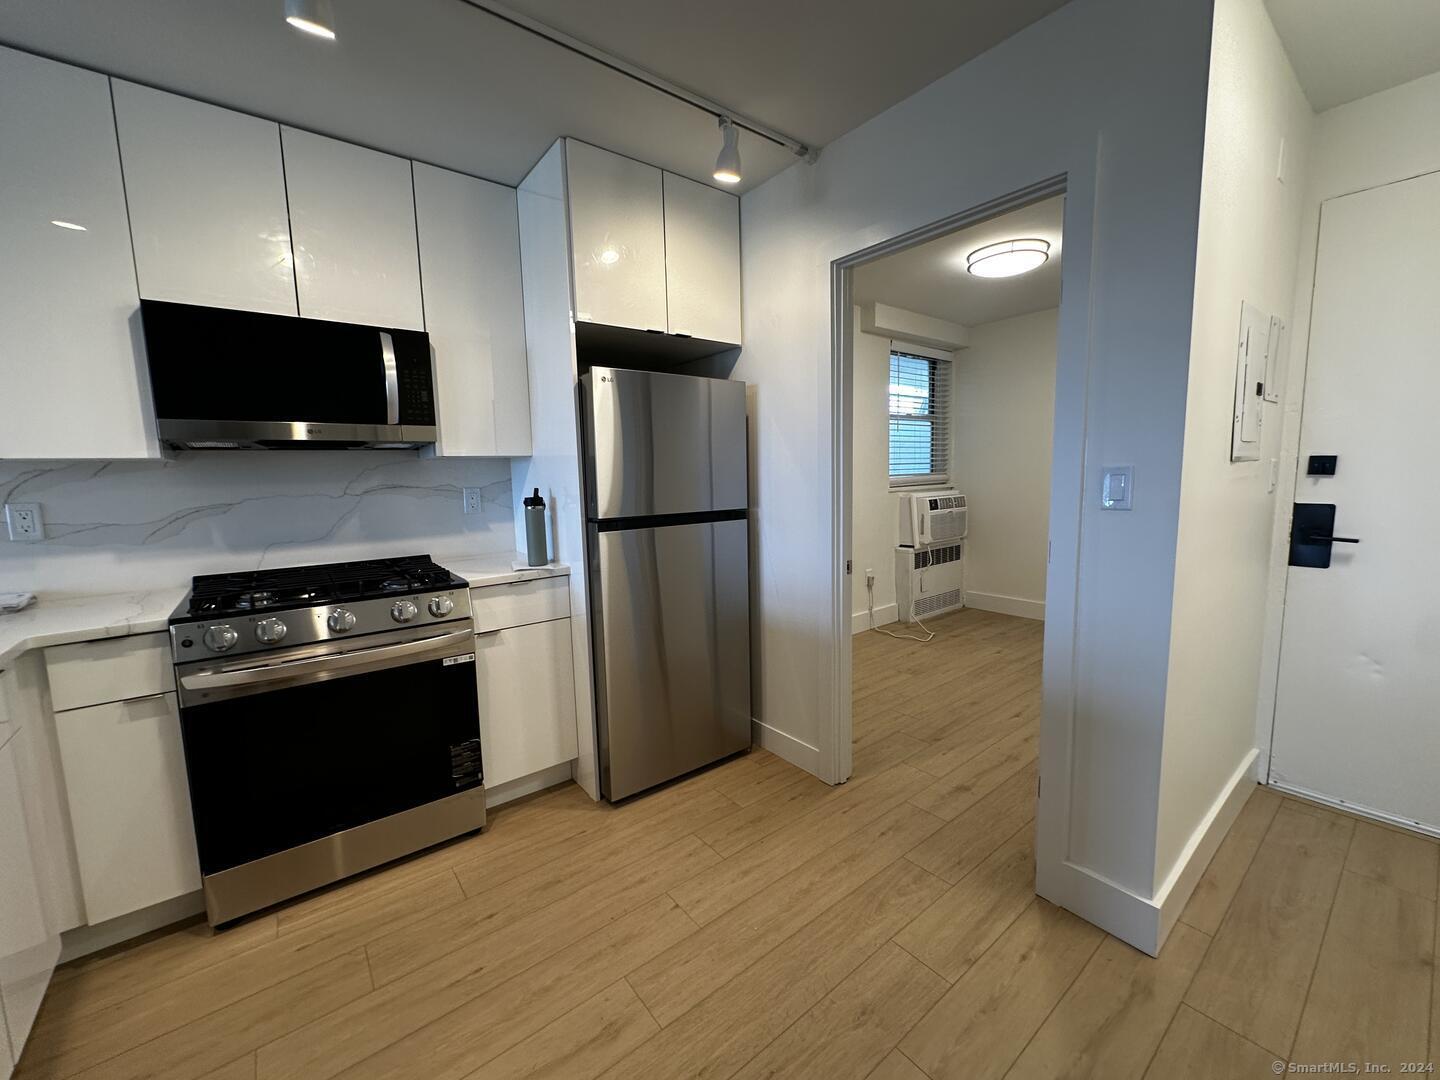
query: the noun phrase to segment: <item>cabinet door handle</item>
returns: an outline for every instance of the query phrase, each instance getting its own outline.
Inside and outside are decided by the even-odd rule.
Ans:
[[[122,704],[137,704],[154,700],[163,699],[174,691],[165,691],[140,697],[123,699]]]

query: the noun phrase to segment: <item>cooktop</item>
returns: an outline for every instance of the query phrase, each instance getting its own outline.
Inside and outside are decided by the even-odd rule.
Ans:
[[[194,576],[188,604],[175,614],[172,623],[189,619],[238,616],[261,611],[274,611],[454,588],[467,588],[468,582],[435,563],[428,554],[404,557]]]

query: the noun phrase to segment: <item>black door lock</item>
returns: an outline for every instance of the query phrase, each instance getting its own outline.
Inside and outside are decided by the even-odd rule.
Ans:
[[[1290,541],[1289,565],[1314,568],[1329,568],[1331,564],[1332,545],[1336,543],[1359,544],[1359,538],[1334,536],[1335,504],[1294,503]]]

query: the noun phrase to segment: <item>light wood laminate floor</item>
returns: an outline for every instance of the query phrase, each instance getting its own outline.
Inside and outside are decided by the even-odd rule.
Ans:
[[[1434,1057],[1437,845],[1257,789],[1224,842],[1159,959],[1152,959],[1033,896],[1033,832],[1041,627],[1033,622],[969,610],[935,621],[936,641],[922,646],[868,633],[855,639],[855,772],[849,784],[831,789],[770,754],[757,751],[617,809],[591,803],[573,785],[497,811],[487,832],[259,916],[217,935],[195,924],[59,970],[19,1070],[23,1078],[263,1080],[349,1078],[880,1078],[1262,1078],[1277,1059],[1406,1062]]]

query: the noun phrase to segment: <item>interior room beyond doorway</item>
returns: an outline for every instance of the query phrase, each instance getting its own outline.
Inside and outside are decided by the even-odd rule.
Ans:
[[[949,819],[974,819],[975,827],[948,831],[963,839],[949,857],[957,874],[988,860],[1014,863],[1018,891],[1031,896],[1034,888],[1034,826],[1057,340],[1063,196],[1055,196],[856,267],[853,278],[852,503],[852,731],[856,770],[871,760],[900,758],[932,779],[933,804]]]

